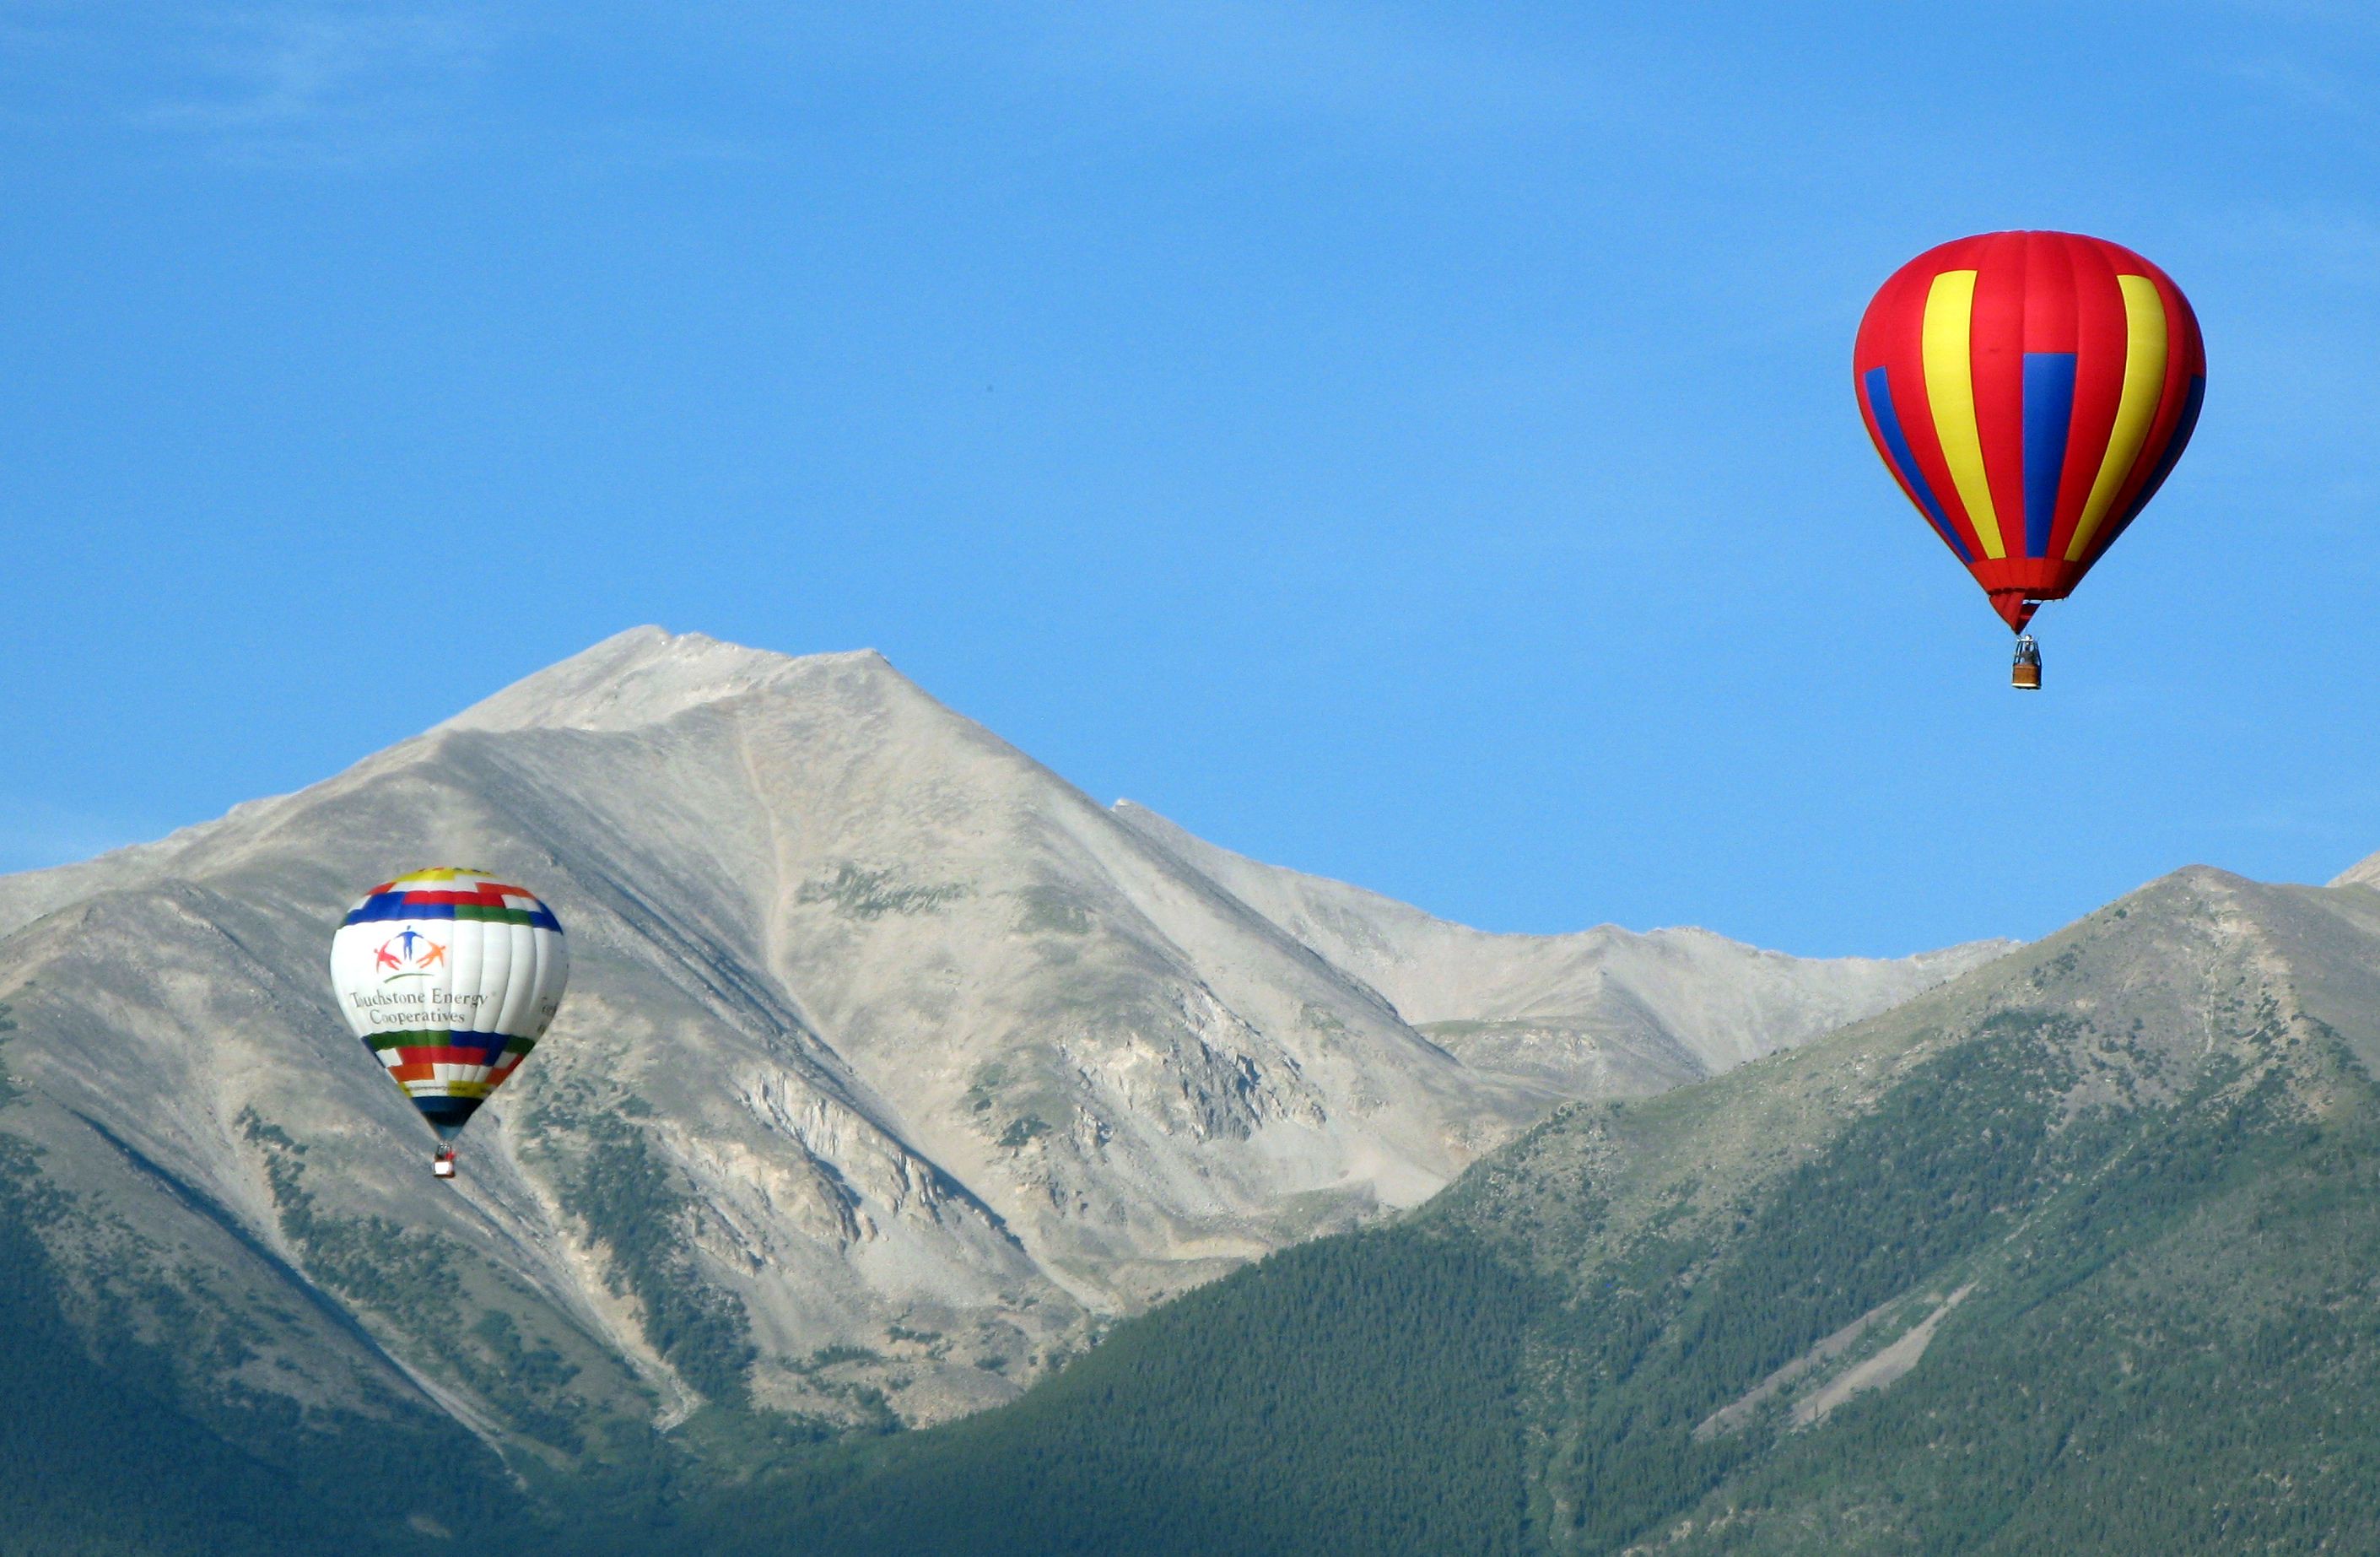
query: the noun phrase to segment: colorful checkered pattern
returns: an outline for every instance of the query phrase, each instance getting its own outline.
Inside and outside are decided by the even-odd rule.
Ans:
[[[434,1128],[450,1137],[516,1069],[552,1023],[567,979],[567,957],[560,923],[536,894],[480,870],[443,868],[408,873],[373,887],[347,914],[334,939],[332,966],[334,987],[350,1026]]]

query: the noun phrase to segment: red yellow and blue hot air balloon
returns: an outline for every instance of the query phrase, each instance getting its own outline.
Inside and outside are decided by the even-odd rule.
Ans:
[[[1907,497],[1985,590],[1995,609],[2020,636],[2015,685],[2039,687],[2039,651],[2025,629],[2040,602],[2066,597],[2157,493],[2190,439],[2202,405],[2205,370],[2204,344],[2190,304],[2165,272],[2132,251],[2102,239],[2058,232],[2005,232],[1961,238],[1926,251],[1892,274],[1865,310],[1853,350],[1856,390],[1869,434]]]

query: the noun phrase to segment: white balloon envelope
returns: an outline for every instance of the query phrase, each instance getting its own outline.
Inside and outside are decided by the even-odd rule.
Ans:
[[[567,980],[568,960],[561,926],[548,907],[531,893],[479,870],[442,868],[411,872],[374,887],[348,912],[334,938],[330,963],[334,988],[349,1026],[445,1143],[432,1165],[442,1178],[453,1175],[453,1139],[486,1099],[512,1075],[553,1021]]]

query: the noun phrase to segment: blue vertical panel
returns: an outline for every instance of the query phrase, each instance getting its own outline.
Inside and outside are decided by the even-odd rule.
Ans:
[[[2040,558],[2047,555],[2065,463],[2075,395],[2077,358],[2073,352],[2027,352],[2023,363],[2023,479],[2026,556]]]

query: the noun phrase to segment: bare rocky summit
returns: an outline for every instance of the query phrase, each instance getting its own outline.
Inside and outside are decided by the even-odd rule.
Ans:
[[[605,1419],[679,1421],[708,1402],[750,1403],[837,1421],[941,1419],[1001,1401],[1112,1320],[1274,1248],[1415,1203],[1564,1100],[1658,1091],[1876,1014],[1999,955],[1995,942],[1896,961],[1791,959],[1694,930],[1485,935],[1366,892],[1232,856],[1134,805],[1105,809],[990,733],[941,707],[871,651],[790,658],[644,627],[610,639],[309,789],[86,863],[0,880],[0,1056],[12,1091],[0,1128],[28,1143],[59,1207],[43,1236],[97,1321],[170,1339],[191,1381],[330,1409],[423,1393],[489,1438],[529,1453],[598,1453]],[[339,1020],[324,976],[329,930],[363,885],[432,861],[516,876],[552,904],[571,936],[575,980],[553,1034],[466,1137],[458,1186],[427,1176],[428,1135]]]

